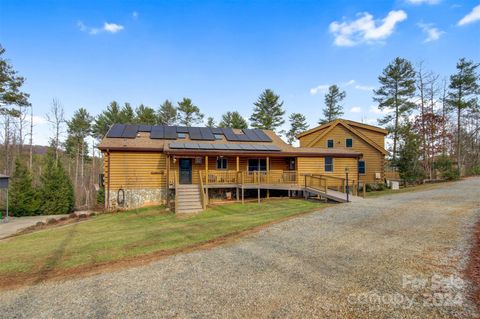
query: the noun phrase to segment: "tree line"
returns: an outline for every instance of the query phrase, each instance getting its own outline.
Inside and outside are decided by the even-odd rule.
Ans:
[[[62,213],[69,211],[73,208],[89,208],[102,198],[97,176],[102,172],[102,159],[95,146],[104,136],[113,123],[132,124],[228,127],[242,129],[249,127],[271,130],[283,135],[289,144],[294,144],[297,134],[308,129],[307,117],[300,113],[292,113],[288,116],[289,128],[285,131],[280,129],[285,123],[285,108],[280,96],[270,89],[265,89],[253,103],[253,110],[248,120],[236,111],[229,111],[223,114],[218,125],[212,117],[206,117],[190,98],[185,98],[175,103],[167,99],[157,108],[141,104],[135,108],[129,103],[120,104],[114,100],[98,116],[93,116],[84,108],[78,108],[70,119],[66,119],[63,105],[58,99],[54,99],[46,118],[52,130],[48,154],[37,154],[33,142],[33,112],[28,93],[21,91],[26,78],[21,77],[4,56],[5,50],[0,47],[0,115],[2,119],[2,172],[11,176],[13,209],[17,214]],[[389,131],[392,142],[390,149],[390,165],[398,169],[405,180],[412,181],[433,177],[438,170],[448,178],[459,176],[461,168],[468,173],[480,173],[480,114],[478,106],[479,85],[478,64],[463,58],[458,61],[455,72],[447,79],[442,79],[432,71],[426,70],[422,62],[416,67],[407,59],[395,58],[378,77],[379,87],[373,91],[373,98],[384,115],[378,122]],[[324,97],[323,117],[317,123],[323,124],[341,117],[344,113],[342,105],[347,93],[335,84],[329,87]],[[28,209],[19,204],[32,203]]]

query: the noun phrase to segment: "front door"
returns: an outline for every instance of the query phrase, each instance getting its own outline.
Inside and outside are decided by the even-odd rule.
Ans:
[[[179,158],[179,173],[180,171],[179,178],[179,183],[182,184],[191,184],[192,182],[192,160],[190,159],[181,158],[180,160]]]

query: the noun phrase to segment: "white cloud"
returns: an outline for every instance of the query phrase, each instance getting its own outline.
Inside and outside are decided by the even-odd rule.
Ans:
[[[120,31],[124,29],[125,28],[121,25],[113,23],[109,23],[105,22],[104,25],[104,30],[111,33],[115,33]]]
[[[375,87],[366,85],[362,85],[358,84],[356,86],[355,84],[355,89],[365,91],[370,91],[374,90]]]
[[[478,5],[472,9],[472,11],[462,18],[458,23],[459,26],[461,26],[475,22],[479,20],[480,20],[480,5]]]
[[[329,31],[335,36],[334,44],[338,46],[354,46],[363,43],[374,43],[388,38],[393,32],[396,24],[407,19],[407,14],[402,10],[393,11],[388,12],[387,16],[380,21],[374,19],[370,13],[366,12],[357,14],[358,18],[354,21],[340,22],[335,21],[330,24]]]
[[[328,84],[322,84],[310,89],[310,93],[311,95],[315,95],[319,93],[322,93],[327,92],[328,89],[330,85]]]
[[[425,43],[435,41],[439,39],[445,32],[440,30],[432,25],[433,24],[429,24],[419,23],[418,25],[426,35],[427,36],[425,40],[424,41]]]
[[[369,110],[372,113],[378,115],[383,115],[388,114],[389,111],[384,109],[385,110],[380,110],[377,105],[372,105]]]
[[[360,113],[361,111],[361,107],[352,107],[350,110],[350,112],[355,113]]]
[[[343,83],[344,86],[348,86],[352,85],[356,83],[356,81],[352,79],[353,80],[349,80],[348,82]]]
[[[41,116],[34,115],[32,118],[33,120],[33,125],[39,125],[46,124],[48,123],[47,119]]]
[[[410,4],[417,5],[426,4],[433,5],[437,4],[441,2],[441,0],[406,0],[406,2]]]
[[[111,23],[105,22],[103,26],[104,27],[99,28],[86,26],[81,20],[77,24],[78,27],[81,32],[84,32],[89,34],[94,35],[104,32],[112,33],[116,33],[124,29],[124,26],[115,23]]]

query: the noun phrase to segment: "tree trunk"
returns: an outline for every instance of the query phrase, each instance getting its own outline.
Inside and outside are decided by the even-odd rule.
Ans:
[[[29,166],[31,173],[33,170],[33,107],[31,107],[30,127],[30,142],[29,161]]]
[[[459,106],[457,109],[457,164],[459,176],[460,176],[461,172],[461,144],[460,140],[461,134],[460,130],[461,126],[461,109]]]

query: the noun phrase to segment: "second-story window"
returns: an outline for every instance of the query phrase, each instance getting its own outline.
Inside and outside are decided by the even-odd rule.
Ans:
[[[351,148],[353,145],[353,140],[351,138],[347,138],[346,141],[346,147]]]
[[[333,148],[334,146],[334,141],[333,139],[329,139],[328,141],[327,139],[327,147],[329,148]]]

